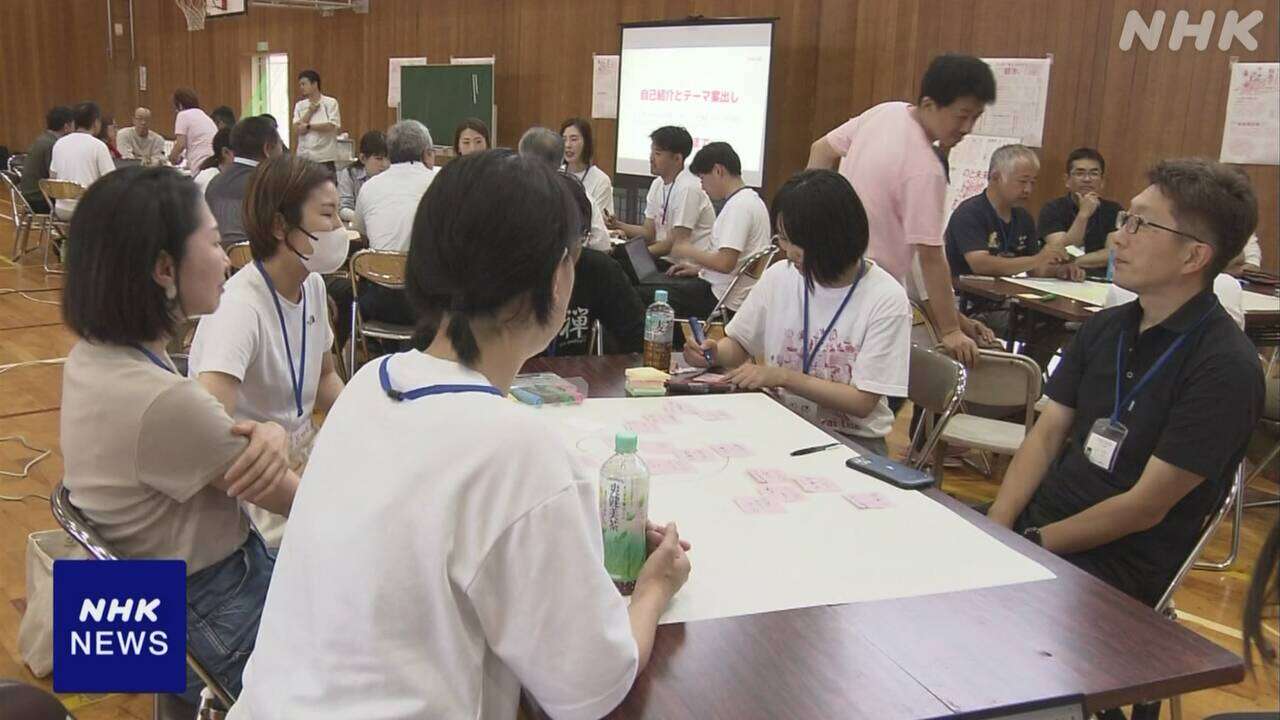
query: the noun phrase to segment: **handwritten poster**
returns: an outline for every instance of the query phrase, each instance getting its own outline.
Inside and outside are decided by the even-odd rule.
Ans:
[[[986,187],[988,170],[992,154],[999,148],[1005,145],[1018,143],[1019,139],[1012,137],[969,135],[952,149],[949,156],[950,177],[946,192],[943,222],[945,227],[951,214],[962,201],[983,191]]]
[[[997,98],[995,103],[989,106],[973,130],[973,134],[1018,138],[1021,143],[1030,147],[1041,147],[1044,127],[1051,63],[1049,59],[984,59],[994,72],[997,88]]]
[[[617,118],[619,74],[619,55],[594,55],[593,60],[593,91],[592,118]]]
[[[1220,160],[1226,163],[1280,165],[1280,63],[1237,63],[1231,65],[1231,78]]]
[[[400,106],[401,92],[401,67],[408,66],[427,66],[427,57],[417,57],[389,58],[388,93],[388,107],[394,108]]]

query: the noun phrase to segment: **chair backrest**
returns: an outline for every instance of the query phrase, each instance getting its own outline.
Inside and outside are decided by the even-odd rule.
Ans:
[[[15,181],[13,177],[9,174],[0,172],[0,178],[3,178],[4,187],[9,194],[14,213],[20,217],[24,215],[36,215],[33,209]]]
[[[1001,351],[980,350],[977,365],[968,370],[964,393],[964,401],[993,407],[1004,408],[1025,407],[1025,422],[1029,430],[1034,421],[1035,415],[1035,405],[1041,394],[1042,376],[1038,364],[1029,357]]]
[[[1157,612],[1172,616],[1172,603],[1173,597],[1187,575],[1194,567],[1202,552],[1211,540],[1224,519],[1235,503],[1244,501],[1242,495],[1245,476],[1245,469],[1243,459],[1236,469],[1229,487],[1225,491],[1220,505],[1207,517],[1201,534],[1154,608]]]
[[[48,178],[39,180],[39,187],[48,200],[72,200],[79,199],[86,189],[80,184],[70,180]]]
[[[21,179],[24,170],[25,162],[28,156],[28,153],[15,153],[8,158],[6,165],[7,171],[17,177]]]
[[[940,344],[941,340],[925,306],[917,300],[911,299],[912,312],[912,342],[929,347],[936,347]]]
[[[926,413],[916,432],[927,432],[927,437],[919,448],[919,454],[912,452],[916,468],[922,467],[931,457],[940,437],[950,420],[956,413],[965,395],[967,374],[963,365],[937,351],[914,344],[911,349],[908,388],[908,399]],[[913,436],[913,449],[917,445]]]
[[[253,260],[249,241],[243,241],[231,245],[227,252],[230,262],[234,270],[238,270],[249,264]]]
[[[708,315],[708,320],[722,314],[724,302],[730,298],[743,276],[758,279],[768,267],[770,260],[779,248],[775,244],[770,244],[742,259],[732,274],[730,282],[725,292]]]
[[[400,289],[404,287],[407,256],[405,253],[365,249],[357,252],[350,258],[350,270],[353,282],[359,277],[387,288]]]

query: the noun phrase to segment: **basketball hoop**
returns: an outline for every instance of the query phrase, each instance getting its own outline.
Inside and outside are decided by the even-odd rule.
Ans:
[[[186,19],[187,29],[190,31],[202,30],[204,28],[207,11],[207,0],[174,0],[182,11]]]

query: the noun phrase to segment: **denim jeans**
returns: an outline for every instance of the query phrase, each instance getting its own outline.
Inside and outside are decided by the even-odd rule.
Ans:
[[[243,669],[253,648],[275,560],[256,531],[251,531],[246,542],[225,559],[194,574],[187,578],[187,601],[188,649],[200,662],[206,670],[236,697],[241,691]],[[203,684],[188,665],[186,700],[196,703]]]

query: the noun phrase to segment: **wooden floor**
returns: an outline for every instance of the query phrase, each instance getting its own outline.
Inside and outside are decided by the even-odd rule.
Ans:
[[[47,495],[62,473],[58,426],[62,369],[56,365],[35,365],[0,372],[0,438],[19,435],[32,445],[53,453],[33,468],[27,480],[0,476],[0,496]],[[64,358],[75,340],[60,322],[59,308],[7,292],[4,288],[39,289],[61,286],[61,276],[44,274],[38,258],[29,255],[16,265],[8,259],[13,245],[13,227],[5,220],[0,222],[0,364]],[[1262,538],[1278,515],[1275,508],[1248,510],[1243,528],[1240,560],[1227,572],[1193,572],[1175,599],[1185,626],[1228,649],[1239,653],[1243,599]],[[0,501],[0,678],[14,678],[50,689],[50,678],[34,679],[23,665],[17,649],[18,624],[25,607],[25,546],[28,533],[57,527],[45,499],[29,498],[18,501]],[[1268,668],[1239,684],[1192,694],[1183,698],[1184,718],[1203,718],[1218,712],[1279,709],[1276,669]],[[63,701],[79,720],[151,717],[151,696],[119,695],[63,695]],[[992,500],[998,485],[967,469],[947,470],[946,489],[969,503]],[[18,472],[35,454],[11,440],[0,440],[0,471]],[[908,409],[901,414],[889,443],[900,454],[905,445]],[[1231,533],[1224,527],[1207,552],[1210,558],[1223,557]],[[1254,485],[1255,489],[1276,492],[1275,470]],[[1254,458],[1276,438],[1256,438]],[[37,300],[58,300],[59,292],[31,294]],[[1276,640],[1276,618],[1269,619],[1267,632]],[[0,213],[8,208],[0,201]]]

